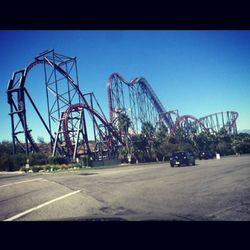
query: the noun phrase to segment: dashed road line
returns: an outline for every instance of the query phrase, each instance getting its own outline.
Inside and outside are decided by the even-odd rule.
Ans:
[[[37,178],[33,179],[24,181],[16,182],[3,185],[0,186],[0,188],[5,187],[6,187],[19,184],[24,183],[35,181],[39,180],[46,181],[45,179],[41,178]]]
[[[9,218],[3,221],[12,221],[24,216],[25,215],[39,209],[52,203],[65,198],[80,192],[82,190],[78,190],[67,194],[54,199],[46,202],[30,209],[16,215]]]

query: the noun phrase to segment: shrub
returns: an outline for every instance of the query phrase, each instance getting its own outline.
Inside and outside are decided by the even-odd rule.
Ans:
[[[8,153],[3,153],[0,157],[0,170],[3,171],[9,171],[9,168],[10,170],[13,166],[13,160],[11,156],[12,155],[6,154]]]
[[[182,151],[186,151],[193,152],[194,150],[194,146],[189,143],[184,143],[180,145],[180,150]]]
[[[92,165],[92,160],[87,156],[85,156],[81,158],[80,163],[81,167],[82,165],[85,166],[92,166],[93,164]]]
[[[73,167],[80,168],[82,168],[82,167],[81,163],[75,163],[71,166]]]
[[[55,157],[51,157],[48,159],[48,163],[51,164],[68,164],[68,161],[66,157],[63,157],[57,156]]]
[[[20,170],[21,167],[26,165],[27,159],[26,155],[21,153],[20,153],[10,156],[12,160],[12,165],[9,169],[8,171],[16,171]]]
[[[26,166],[22,166],[19,170],[20,171],[24,171],[25,173],[27,169]]]
[[[8,141],[4,141],[0,142],[0,155],[4,153],[8,154],[12,154],[13,149],[13,145],[12,142]]]
[[[221,142],[217,145],[216,150],[216,151],[222,155],[222,156],[227,155],[234,154],[233,150],[231,146],[231,144],[223,142]]]
[[[29,158],[29,162],[30,166],[39,165],[44,165],[48,163],[48,157],[45,155],[41,153],[34,153],[30,155]]]
[[[63,164],[59,167],[61,167],[61,170],[66,170],[70,167],[68,165],[64,164]]]
[[[56,170],[61,169],[60,166],[56,165],[52,165],[54,166],[50,166],[50,170],[53,171],[58,171]]]
[[[33,172],[39,172],[39,171],[44,169],[44,167],[42,166],[32,166],[31,169]]]
[[[46,171],[47,171],[51,169],[51,166],[50,165],[46,165],[42,168]]]
[[[3,153],[0,157],[0,170],[7,171],[17,171],[21,169],[23,172],[25,169],[27,161],[27,157],[26,154],[22,153],[18,153],[13,155],[7,153]],[[30,154],[29,158],[28,156],[30,166],[41,165],[47,164],[48,160],[46,156],[40,153],[33,153],[35,154]]]

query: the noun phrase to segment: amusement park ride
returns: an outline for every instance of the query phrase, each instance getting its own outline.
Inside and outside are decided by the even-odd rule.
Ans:
[[[191,115],[179,115],[178,111],[167,111],[162,104],[148,82],[143,78],[136,78],[129,82],[125,80],[118,74],[114,73],[109,77],[107,86],[109,107],[109,121],[105,116],[94,94],[95,93],[82,93],[79,87],[76,57],[70,57],[56,53],[54,50],[48,50],[38,55],[31,64],[24,69],[14,72],[8,83],[7,92],[11,121],[13,148],[13,153],[16,153],[18,145],[27,155],[32,152],[39,152],[39,148],[32,136],[27,111],[28,106],[33,109],[37,117],[50,137],[51,151],[52,156],[60,155],[74,161],[74,160],[82,155],[86,155],[97,161],[104,155],[110,159],[117,157],[118,148],[122,145],[126,146],[126,141],[117,124],[117,119],[121,113],[125,113],[131,122],[131,128],[128,133],[131,135],[140,133],[142,123],[149,122],[154,126],[163,121],[168,130],[169,135],[174,134],[180,126],[187,131],[194,130],[198,133],[202,131],[207,131],[211,133],[215,133],[224,128],[228,134],[233,134],[237,133],[236,121],[238,117],[238,113],[234,111],[229,111],[212,114],[198,119]],[[47,114],[42,114],[35,102],[26,84],[27,79],[30,72],[37,65],[42,65],[45,85],[47,109]]]

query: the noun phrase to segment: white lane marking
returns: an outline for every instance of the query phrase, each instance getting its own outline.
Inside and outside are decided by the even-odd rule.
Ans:
[[[65,198],[80,192],[82,190],[79,190],[72,192],[68,194],[64,195],[49,201],[35,207],[18,214],[9,218],[3,221],[12,221],[21,217],[27,214],[39,209],[52,203]]]
[[[11,183],[9,184],[1,185],[0,188],[14,185],[23,183],[30,182],[34,181],[41,180],[45,181],[45,179],[41,178],[36,178],[34,179],[23,181]]]

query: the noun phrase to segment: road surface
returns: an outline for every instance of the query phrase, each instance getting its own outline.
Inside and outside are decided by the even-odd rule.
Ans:
[[[69,172],[16,174],[0,174],[0,221],[33,221],[68,220],[72,221],[109,220],[149,221],[153,220],[168,221],[211,221],[215,220],[230,221],[250,221],[250,155],[224,157],[219,160],[197,160],[197,166],[177,167],[171,168],[169,163],[125,166],[117,168],[103,169],[86,169]]]

